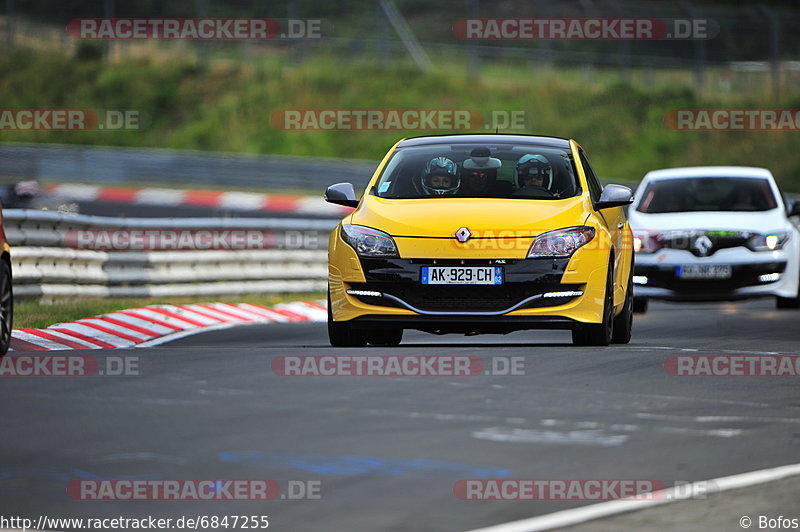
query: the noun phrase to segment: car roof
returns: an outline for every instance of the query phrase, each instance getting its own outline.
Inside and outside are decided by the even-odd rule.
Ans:
[[[417,146],[432,145],[475,144],[531,144],[549,147],[568,149],[570,148],[569,139],[545,136],[506,134],[450,134],[446,135],[441,135],[425,136],[405,139],[398,144],[398,148]]]
[[[644,178],[649,181],[655,180],[668,179],[700,177],[707,178],[762,178],[771,180],[773,176],[770,171],[764,168],[741,166],[699,166],[697,167],[688,167],[663,169],[651,171],[646,174]]]

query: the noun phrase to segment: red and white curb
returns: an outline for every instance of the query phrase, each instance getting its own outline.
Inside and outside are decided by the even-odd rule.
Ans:
[[[317,196],[267,194],[231,191],[197,190],[184,190],[160,188],[134,188],[116,187],[82,184],[47,184],[47,190],[50,194],[67,200],[92,202],[97,201],[117,202],[130,204],[160,206],[199,206],[233,210],[287,212],[343,216],[352,212],[352,208],[330,204]]]
[[[176,305],[156,305],[125,310],[65,323],[54,324],[44,329],[21,328],[12,330],[11,351],[46,351],[84,349],[105,349],[153,346],[194,334],[243,324],[305,322],[327,322],[326,301],[298,301],[269,307],[250,303],[219,303]]]

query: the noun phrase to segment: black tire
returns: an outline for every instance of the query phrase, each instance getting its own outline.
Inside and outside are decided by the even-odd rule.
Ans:
[[[349,323],[345,322],[335,322],[332,317],[330,291],[328,294],[327,302],[328,326],[328,334],[331,347],[364,347],[367,343],[367,336],[366,331],[357,330],[353,329]]]
[[[645,314],[648,309],[649,299],[645,297],[633,297],[633,312],[639,314]]]
[[[381,346],[395,346],[401,343],[403,335],[403,329],[382,329],[378,330],[367,331],[367,341],[370,345]]]
[[[11,333],[13,326],[13,291],[11,269],[10,265],[6,260],[2,260],[0,268],[0,356],[5,355],[10,347]]]
[[[780,297],[776,297],[776,309],[796,309],[800,308],[800,297],[790,298]]]
[[[611,342],[614,326],[613,287],[613,259],[609,262],[605,294],[605,298],[602,324],[585,324],[579,329],[572,330],[572,336],[573,344],[579,346],[608,346]]]
[[[778,296],[776,299],[776,309],[796,309],[800,308],[800,287],[798,287],[798,292],[796,296],[787,298]]]
[[[632,277],[630,277],[627,286],[625,301],[622,310],[619,315],[615,316],[613,324],[613,331],[611,343],[618,344],[628,344],[632,336],[634,307],[633,288]]]

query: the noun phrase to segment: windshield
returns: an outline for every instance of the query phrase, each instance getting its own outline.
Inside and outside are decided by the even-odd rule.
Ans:
[[[571,154],[568,150],[534,145],[500,145],[484,146],[457,144],[420,146],[397,149],[381,174],[371,193],[382,198],[400,199],[446,197],[541,199],[547,200],[568,198],[580,194],[580,188]]]
[[[643,213],[666,213],[700,211],[764,211],[776,208],[777,204],[768,181],[761,178],[743,178],[711,177],[709,178],[686,178],[663,180],[652,182],[647,186],[636,210]]]

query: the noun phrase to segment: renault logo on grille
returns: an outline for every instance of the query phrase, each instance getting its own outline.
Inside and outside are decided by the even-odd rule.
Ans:
[[[456,231],[455,234],[456,239],[461,243],[465,243],[471,238],[472,234],[469,229],[465,227],[462,227]]]
[[[698,252],[700,256],[707,256],[712,248],[713,244],[711,240],[706,236],[702,235],[695,240],[694,247]]]

